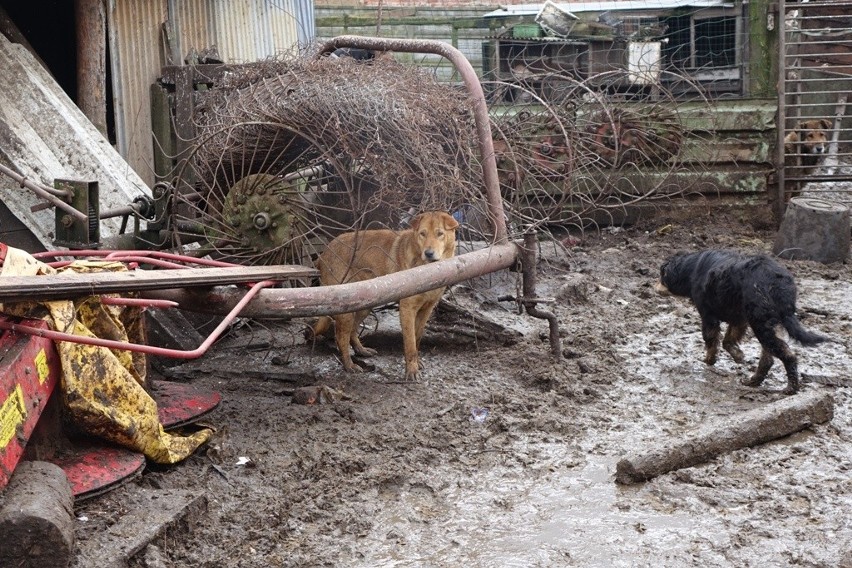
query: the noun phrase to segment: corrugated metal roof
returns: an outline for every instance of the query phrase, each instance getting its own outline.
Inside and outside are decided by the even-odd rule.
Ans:
[[[612,0],[599,2],[570,2],[554,3],[560,8],[571,13],[594,12],[666,10],[687,7],[707,8],[716,7],[732,7],[733,3],[720,0]],[[483,17],[534,16],[540,12],[544,4],[525,4],[509,5],[488,13]]]
[[[168,13],[173,23],[174,49],[180,56],[175,63],[183,59],[192,49],[201,50],[214,46],[226,63],[241,63],[255,61],[289,51],[296,45],[304,45],[313,39],[314,31],[313,0],[168,0]]]

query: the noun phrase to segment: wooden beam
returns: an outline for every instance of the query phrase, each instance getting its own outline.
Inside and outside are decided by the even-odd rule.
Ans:
[[[106,11],[103,0],[75,0],[75,11],[77,42],[77,105],[101,133],[107,137],[106,102]]]
[[[205,287],[272,280],[279,281],[316,276],[318,272],[311,268],[287,265],[265,266],[195,268],[160,270],[140,270],[124,272],[65,273],[52,275],[0,277],[0,302],[16,302],[67,299],[83,296],[178,288]]]

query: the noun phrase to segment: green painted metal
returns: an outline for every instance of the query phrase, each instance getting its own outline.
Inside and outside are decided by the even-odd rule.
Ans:
[[[731,99],[708,102],[688,102],[680,105],[677,110],[686,130],[701,130],[717,132],[766,131],[774,131],[778,106],[777,97],[765,98]]]

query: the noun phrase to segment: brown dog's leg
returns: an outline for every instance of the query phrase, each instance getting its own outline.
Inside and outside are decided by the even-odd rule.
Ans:
[[[731,324],[728,327],[722,341],[722,347],[731,355],[735,362],[742,364],[744,361],[744,355],[738,345],[745,333],[747,328],[747,323],[735,325]]]
[[[751,378],[743,380],[742,383],[745,386],[756,387],[763,383],[774,362],[773,356],[764,348],[761,349],[761,356],[756,370]]]
[[[706,319],[702,317],[702,334],[705,344],[705,357],[704,362],[708,365],[714,365],[717,359],[719,345],[720,327],[719,321],[711,319]]]
[[[333,321],[331,317],[327,316],[322,316],[316,321],[314,325],[306,330],[305,337],[306,340],[316,340],[319,336],[328,334],[331,330]]]
[[[420,377],[420,369],[418,352],[417,321],[417,315],[418,307],[413,297],[401,299],[399,304],[400,324],[403,337],[404,355],[406,371],[405,374],[405,379],[409,381],[417,381]]]
[[[340,355],[342,364],[345,370],[349,372],[361,372],[364,370],[352,361],[350,351],[350,342],[354,327],[354,314],[350,313],[345,313],[334,316],[335,328],[335,339]]]
[[[350,343],[356,354],[365,357],[375,356],[378,352],[374,349],[368,348],[361,343],[359,333],[360,326],[364,319],[369,315],[370,311],[368,310],[362,310],[354,314],[353,326],[350,338]]]
[[[783,392],[786,394],[795,394],[799,388],[799,378],[797,366],[797,359],[794,353],[790,349],[786,342],[781,339],[771,327],[753,327],[755,334],[763,349],[771,357],[773,356],[781,360],[785,367],[788,383]],[[758,372],[762,369],[759,364]]]
[[[429,302],[420,307],[417,313],[415,320],[416,342],[416,348],[419,352],[421,339],[424,333],[425,327],[432,312],[437,304],[437,302]]]

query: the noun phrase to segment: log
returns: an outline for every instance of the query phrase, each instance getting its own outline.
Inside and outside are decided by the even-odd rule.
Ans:
[[[793,260],[812,260],[824,263],[844,262],[849,255],[850,247],[850,226],[849,209],[841,204],[813,198],[797,197],[789,201],[773,247],[773,253],[782,258]]]
[[[661,446],[620,460],[616,467],[616,481],[625,485],[647,480],[670,471],[699,464],[731,451],[764,443],[804,429],[812,425],[830,421],[833,416],[833,400],[831,394],[815,391],[786,398],[735,416],[727,416],[683,436],[667,441]]]
[[[72,562],[74,550],[74,527],[73,498],[71,488],[62,469],[52,463],[36,461],[23,461],[17,466],[4,495],[3,505],[0,511],[0,532],[3,543],[0,547],[0,566],[43,568],[66,567]]]

